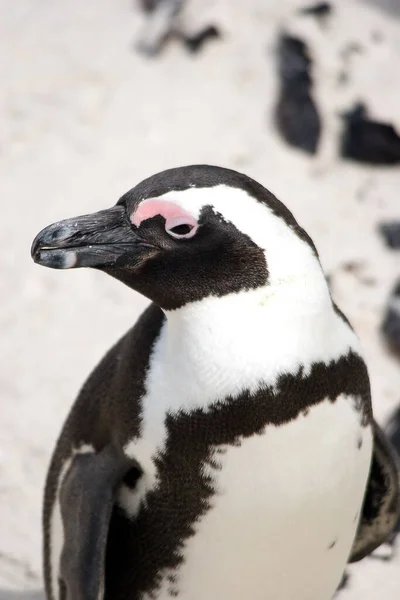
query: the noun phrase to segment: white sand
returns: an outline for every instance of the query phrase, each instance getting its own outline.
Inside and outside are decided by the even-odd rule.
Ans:
[[[146,301],[101,273],[86,271],[57,272],[34,265],[30,258],[30,243],[39,229],[56,220],[112,206],[121,194],[144,177],[167,167],[196,162],[214,163],[242,170],[267,186],[284,201],[315,240],[326,270],[334,274],[333,289],[337,302],[352,321],[363,342],[371,374],[375,412],[381,422],[400,398],[400,364],[388,354],[377,331],[389,289],[399,271],[399,254],[386,250],[376,232],[376,223],[399,215],[400,169],[371,169],[336,161],[318,177],[313,175],[310,159],[287,147],[277,136],[270,124],[276,82],[272,48],[278,23],[297,2],[255,0],[218,2],[217,12],[226,33],[222,42],[211,42],[197,57],[188,56],[181,46],[173,43],[157,60],[149,61],[131,51],[141,18],[128,0],[0,0],[0,42],[1,162],[1,318],[0,523],[0,600],[39,599],[27,590],[41,588],[41,498],[46,469],[59,429],[83,380],[108,347],[132,324]],[[400,21],[368,4],[342,0],[339,4],[343,39],[370,40],[372,30],[384,33],[382,45],[370,45],[362,57],[357,86],[361,86],[375,115],[391,117],[400,127]],[[368,558],[350,571],[355,575],[342,598],[395,600],[400,597],[400,555],[391,564]],[[342,270],[346,261],[359,261],[362,267],[357,275]]]

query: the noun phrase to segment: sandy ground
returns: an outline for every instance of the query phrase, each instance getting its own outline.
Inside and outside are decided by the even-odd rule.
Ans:
[[[241,170],[261,181],[288,205],[316,243],[326,270],[333,275],[334,298],[351,320],[363,342],[371,374],[376,417],[382,422],[400,399],[400,364],[387,352],[377,331],[390,287],[399,271],[399,254],[386,250],[376,232],[376,223],[399,215],[400,169],[372,169],[337,161],[316,176],[309,158],[287,147],[274,132],[270,118],[276,86],[273,49],[278,24],[298,2],[254,0],[217,2],[215,17],[224,31],[224,40],[209,43],[199,55],[190,57],[178,43],[171,44],[159,59],[147,60],[132,51],[133,42],[141,25],[141,17],[128,0],[0,0],[0,81],[0,100],[3,117],[0,126],[1,209],[1,309],[0,532],[0,600],[41,599],[41,498],[46,469],[59,429],[84,378],[110,345],[131,325],[147,301],[100,273],[87,271],[55,272],[32,264],[29,244],[39,229],[55,220],[108,207],[139,180],[166,167],[197,162],[214,163]],[[338,1],[342,39],[365,40],[364,64],[359,83],[375,115],[392,119],[400,128],[400,20],[368,3]],[[388,563],[370,557],[351,569],[351,585],[340,597],[349,600],[391,599],[400,598],[400,547],[398,558]],[[382,43],[373,45],[368,41],[376,30],[383,35]],[[349,272],[345,266],[349,261],[359,263],[356,272]]]

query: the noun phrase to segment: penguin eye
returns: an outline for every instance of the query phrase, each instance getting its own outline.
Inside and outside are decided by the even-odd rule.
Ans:
[[[170,236],[174,238],[179,239],[185,238],[185,239],[193,237],[196,233],[197,229],[197,224],[194,219],[193,220],[183,217],[178,218],[167,219],[165,226],[166,231]]]
[[[190,233],[193,228],[193,227],[188,224],[181,224],[169,229],[169,233],[172,233],[180,236],[183,235]]]

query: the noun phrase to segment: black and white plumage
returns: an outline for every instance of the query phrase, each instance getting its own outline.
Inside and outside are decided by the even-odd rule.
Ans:
[[[400,463],[400,404],[393,412],[388,420],[384,429],[385,434],[391,443],[397,454],[398,460],[399,465]],[[400,533],[400,514],[397,523],[387,541],[394,548],[397,537]],[[395,554],[392,552],[392,556]]]
[[[385,540],[396,522],[399,505],[398,475],[391,450],[372,418],[368,375],[357,337],[331,299],[314,244],[285,206],[260,184],[234,171],[203,165],[169,170],[147,179],[125,194],[114,208],[50,225],[35,239],[31,253],[37,262],[55,268],[91,266],[102,270],[153,300],[134,327],[110,350],[86,382],[64,426],[52,460],[46,485],[44,515],[46,596],[52,600],[163,600],[177,596],[185,600],[218,598],[264,600],[329,600],[338,586],[347,560],[358,560]]]

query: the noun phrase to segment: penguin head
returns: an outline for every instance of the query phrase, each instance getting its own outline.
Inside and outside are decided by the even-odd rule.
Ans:
[[[163,171],[143,181],[124,195],[113,208],[95,213],[61,221],[47,227],[38,234],[32,245],[32,257],[37,263],[54,268],[92,267],[106,272],[147,297],[166,310],[173,310],[210,296],[219,297],[236,293],[268,288],[278,291],[279,287],[294,281],[304,285],[323,278],[314,244],[306,233],[297,223],[290,211],[263,186],[243,174],[227,169],[205,165],[195,165]]]

